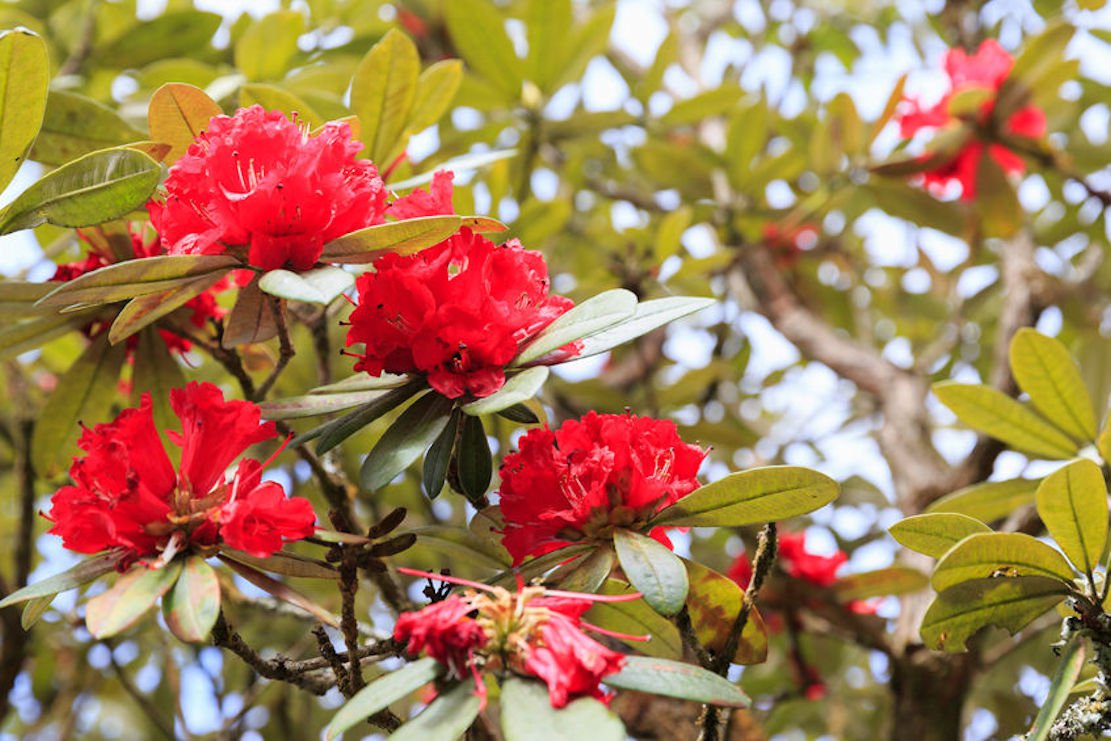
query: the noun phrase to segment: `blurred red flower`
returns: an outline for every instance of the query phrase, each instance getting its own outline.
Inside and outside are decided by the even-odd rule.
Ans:
[[[924,107],[920,101],[907,98],[897,116],[903,136],[909,138],[921,130],[939,128],[961,123],[961,118],[949,108],[955,96],[966,91],[980,89],[994,93],[981,105],[976,117],[973,136],[958,151],[939,166],[922,174],[925,185],[931,190],[942,191],[952,182],[960,183],[962,201],[975,198],[979,163],[986,151],[1006,174],[1022,173],[1025,167],[1022,159],[1008,148],[985,137],[986,125],[994,112],[998,91],[1011,72],[1014,62],[1012,56],[993,39],[987,39],[971,56],[961,49],[950,49],[945,60],[945,70],[950,79],[950,89],[937,103]],[[1027,105],[1010,115],[1002,125],[1005,134],[1037,139],[1045,135],[1047,128],[1045,112],[1033,105]]]
[[[215,116],[185,154],[170,169],[164,202],[152,201],[148,206],[153,224],[166,243],[169,254],[222,254],[230,248],[247,246],[247,263],[262,270],[285,268],[301,271],[310,269],[319,260],[324,242],[382,221],[386,210],[386,189],[373,162],[354,159],[363,146],[352,138],[347,123],[328,122],[318,134],[309,136],[302,122],[289,120],[283,113],[255,105],[228,116]]]
[[[626,414],[601,414],[591,411],[579,421],[569,420],[558,429],[534,429],[520,439],[518,452],[506,455],[501,468],[500,506],[506,523],[502,542],[518,564],[529,555],[540,555],[579,540],[608,539],[614,528],[641,528],[650,516],[698,488],[696,475],[707,451],[682,441],[673,422]],[[670,546],[662,528],[654,528],[649,535]]]

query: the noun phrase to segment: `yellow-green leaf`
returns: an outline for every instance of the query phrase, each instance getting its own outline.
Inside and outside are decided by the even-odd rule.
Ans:
[[[1096,441],[1097,423],[1092,402],[1077,364],[1063,344],[1030,328],[1022,328],[1016,334],[1010,346],[1010,359],[1012,372],[1020,388],[1028,394],[1033,405],[1040,413],[1073,438],[1088,443]]]
[[[351,107],[358,117],[362,128],[362,140],[366,146],[371,159],[383,169],[389,165],[391,158],[404,149],[406,141],[404,136],[416,94],[420,70],[419,55],[413,42],[400,30],[392,29],[378,43],[373,46],[358,65],[352,82]]]
[[[499,9],[487,0],[453,0],[443,5],[445,20],[454,45],[471,69],[494,84],[511,101],[518,99],[521,93],[522,79],[520,72],[522,62],[516,55],[504,24],[504,20]]]
[[[1069,590],[1057,580],[1036,576],[1026,576],[1013,578],[988,578],[965,582],[943,592],[932,603],[923,619],[921,634],[927,647],[952,653],[965,651],[967,639],[986,625],[996,625],[1006,629],[1013,635],[1041,615],[1049,611],[1067,596]]]
[[[289,10],[281,10],[269,14],[254,22],[235,43],[234,58],[236,67],[251,81],[281,79],[298,53],[298,39],[304,31],[305,21],[301,12]]]
[[[179,558],[161,568],[152,569],[143,564],[137,564],[128,572],[120,576],[110,589],[90,599],[86,606],[86,626],[94,637],[100,639],[113,636],[128,628],[153,607],[156,602],[174,585],[183,566]]]
[[[981,521],[962,514],[948,513],[933,513],[911,516],[896,523],[888,529],[893,538],[905,547],[933,558],[940,558],[955,545],[968,536],[977,533],[991,532],[990,528]]]
[[[451,59],[437,62],[426,69],[419,77],[407,127],[409,133],[416,133],[437,123],[441,117],[450,107],[455,98],[463,77],[463,66],[460,60]]]
[[[1089,460],[1081,459],[1067,465],[1046,477],[1038,488],[1036,494],[1037,510],[1050,535],[1078,569],[1087,574],[1093,573],[1106,547],[1109,525],[1108,492],[1100,466]]]
[[[938,499],[927,507],[926,513],[951,513],[962,514],[986,523],[1005,518],[1019,508],[1034,504],[1035,493],[1042,480],[1018,478],[1010,480],[995,482],[986,482],[966,487]]]
[[[52,90],[49,95],[41,129],[30,154],[31,159],[50,165],[60,165],[92,152],[142,140],[146,137],[121,119],[113,109],[84,96],[63,90]]]
[[[242,86],[239,91],[239,103],[241,108],[257,104],[268,110],[280,111],[292,120],[307,123],[313,130],[325,124],[324,119],[305,101],[296,95],[275,85],[260,83],[249,83]]]
[[[681,560],[667,547],[650,537],[623,528],[614,531],[614,543],[619,561],[626,577],[637,591],[641,592],[646,603],[662,615],[669,616],[677,614],[685,603],[689,588],[688,574]]]
[[[1031,536],[1021,533],[1001,533],[992,532],[973,534],[962,540],[942,557],[936,565],[931,582],[935,590],[940,592],[960,583],[983,578],[1000,577],[1037,576],[1056,579],[1066,586],[1070,585],[1075,577],[1073,569],[1059,551]]]
[[[39,131],[45,110],[50,73],[50,65],[46,45],[40,37],[23,28],[0,33],[0,191],[9,184],[24,161]]]
[[[174,587],[163,601],[163,610],[166,623],[175,636],[184,642],[200,643],[205,641],[217,619],[220,608],[220,585],[215,570],[198,554],[186,557],[182,571]]]
[[[172,148],[163,161],[170,166],[184,155],[197,136],[207,128],[211,119],[222,112],[218,104],[202,90],[192,85],[181,83],[167,83],[158,88],[152,96],[148,109],[148,123],[152,139],[169,144]]]

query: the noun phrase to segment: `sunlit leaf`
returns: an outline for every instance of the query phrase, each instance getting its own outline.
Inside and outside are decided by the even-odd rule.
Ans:
[[[1109,527],[1108,491],[1102,470],[1096,463],[1086,459],[1080,459],[1059,469],[1045,478],[1036,491],[1037,511],[1050,534],[1077,569],[1087,574],[1092,574],[1100,562],[1107,543]]]
[[[50,62],[46,45],[40,37],[23,27],[0,33],[0,191],[9,184],[26,158],[28,152],[39,133],[44,114],[50,77]]]
[[[966,515],[954,513],[937,512],[909,517],[897,522],[888,529],[893,538],[907,548],[934,558],[940,558],[955,545],[970,534],[991,532],[990,528],[982,522]]]
[[[176,582],[182,569],[182,559],[176,559],[163,567],[152,569],[143,564],[137,564],[118,578],[111,588],[87,601],[85,611],[85,624],[91,634],[98,639],[114,636],[130,627],[152,608],[155,604]]]
[[[987,578],[964,582],[939,594],[931,605],[923,619],[921,632],[924,643],[931,648],[948,652],[961,652],[967,650],[966,643],[971,636],[987,625],[995,625],[1006,629],[1013,635],[1036,618],[1052,609],[1066,597],[1068,590],[1059,580],[1037,576],[1026,576],[1011,578]]]

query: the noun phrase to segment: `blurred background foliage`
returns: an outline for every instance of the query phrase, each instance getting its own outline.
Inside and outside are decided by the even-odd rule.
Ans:
[[[407,152],[390,173],[393,184],[460,157],[456,210],[499,217],[528,247],[545,252],[557,291],[578,299],[618,286],[648,298],[674,294],[719,297],[720,306],[597,360],[582,361],[545,386],[542,410],[551,423],[593,409],[673,417],[685,438],[713,448],[710,477],[748,466],[782,462],[813,466],[845,482],[837,507],[786,529],[808,528],[816,549],[847,551],[852,572],[884,567],[898,556],[883,528],[956,488],[948,477],[923,487],[900,480],[899,437],[877,446],[893,409],[805,340],[808,321],[922,380],[915,421],[939,458],[957,465],[977,440],[924,393],[930,380],[993,380],[1008,296],[1023,287],[1034,295],[1019,323],[1036,323],[1078,351],[1097,399],[1108,399],[1106,223],[1111,20],[1093,0],[907,2],[579,0],[307,0],[277,3],[24,0],[0,3],[0,27],[26,26],[47,39],[55,73],[42,134],[5,202],[47,168],[97,149],[144,138],[149,97],[165,81],[203,87],[227,111],[253,103],[297,113],[311,125],[356,113],[348,87],[370,47],[398,27],[416,43],[424,70],[440,69],[444,84],[413,104]],[[1005,737],[1028,728],[1053,665],[1049,633],[1021,643],[994,634],[974,660],[923,658],[910,602],[888,598],[875,616],[848,622],[821,609],[822,595],[793,593],[784,579],[768,611],[781,613],[767,664],[745,669],[740,681],[758,705],[730,722],[732,738],[868,738],[926,712],[918,702],[958,672],[937,737]],[[267,683],[217,649],[186,647],[150,624],[113,643],[91,641],[69,596],[64,595],[30,635],[5,618],[0,663],[0,737],[103,739],[153,737],[164,731],[214,738],[304,738],[325,724],[341,698],[316,698],[281,683]],[[904,147],[890,118],[905,89],[930,101],[941,96],[939,59],[948,46],[971,48],[994,36],[1034,68],[1032,95],[1049,116],[1049,140],[1030,153],[1024,181],[995,183],[974,202],[934,198],[899,176],[874,171]],[[0,448],[0,569],[8,583],[55,570],[65,559],[39,519],[33,560],[20,545],[21,420],[36,418],[55,376],[71,364],[86,340],[75,332],[6,364]],[[313,654],[307,623],[250,591],[230,616],[248,640],[295,659]],[[0,265],[7,274],[41,280],[82,253],[73,231],[47,226],[0,242]],[[425,500],[415,472],[358,506],[374,514],[408,506],[408,525],[465,522],[462,499]],[[668,725],[698,709],[629,701],[619,708],[638,737],[679,738],[695,726]],[[300,352],[272,395],[291,396],[349,372],[350,360]],[[694,531],[678,543],[704,563],[725,572],[753,532]],[[445,543],[404,553],[399,563],[468,575],[467,552]],[[997,450],[964,485],[986,478],[1044,474],[1021,455]],[[380,420],[342,447],[350,476],[390,420]],[[320,501],[308,471],[291,463],[285,468],[293,493]],[[247,351],[248,370],[261,374],[274,364],[277,350],[260,344]],[[190,353],[188,377],[223,382],[220,366]],[[827,687],[823,697],[805,697],[799,667],[814,669]],[[489,432],[504,454],[517,427],[501,419]],[[1005,280],[1007,254],[1027,255],[1012,284]],[[301,583],[327,605],[337,599],[330,587]],[[368,631],[384,612],[364,593]],[[60,478],[33,485],[37,499],[52,494]],[[456,91],[453,81],[454,58],[466,69]],[[384,170],[401,152],[382,150]],[[343,346],[337,314],[332,347]]]

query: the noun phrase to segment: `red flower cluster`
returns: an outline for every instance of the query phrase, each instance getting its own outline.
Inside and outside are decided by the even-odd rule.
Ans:
[[[77,230],[78,238],[90,248],[85,260],[58,265],[50,280],[56,282],[68,281],[116,262],[115,257],[100,242],[81,230]],[[191,324],[202,329],[210,318],[219,318],[225,313],[216,302],[216,294],[229,286],[225,278],[203,293],[188,301],[184,306],[192,312],[189,318]],[[129,230],[134,254],[136,259],[163,255],[164,251],[160,238],[156,235],[151,239],[145,238],[141,224],[133,224]],[[165,329],[159,329],[159,334],[171,351],[186,352],[191,348],[191,342]],[[107,328],[108,324],[97,322],[89,325],[85,330],[89,336],[95,336]],[[138,338],[133,336],[128,342],[136,342]]]
[[[124,410],[115,421],[85,429],[78,443],[87,455],[75,458],[69,473],[75,485],[64,487],[53,495],[51,511],[43,516],[55,523],[50,532],[63,538],[63,546],[80,553],[94,553],[115,547],[128,551],[119,568],[123,570],[137,559],[162,555],[166,558],[187,547],[209,547],[221,544],[264,558],[281,549],[284,540],[303,539],[314,532],[315,516],[309,501],[301,498],[287,498],[280,484],[260,481],[264,465],[253,459],[241,459],[229,482],[225,473],[233,460],[253,444],[276,437],[273,423],[260,424],[260,408],[246,401],[226,401],[218,386],[194,382],[170,392],[170,403],[183,424],[181,433],[168,432],[170,440],[181,447],[181,468],[176,473],[154,425],[150,394],[144,394],[139,408]]]
[[[950,79],[950,90],[935,105],[924,107],[918,100],[906,99],[904,108],[897,116],[903,137],[911,137],[920,130],[938,128],[959,123],[960,119],[950,111],[950,104],[956,94],[971,89],[982,89],[997,92],[1010,73],[1014,63],[1012,56],[993,39],[987,39],[971,57],[961,49],[950,49],[945,60],[945,69]],[[937,168],[922,174],[927,188],[941,192],[952,182],[960,183],[962,200],[972,200],[976,193],[977,168],[986,151],[1007,174],[1022,173],[1025,169],[1022,159],[1004,146],[981,138],[972,138],[954,156]],[[1047,127],[1045,114],[1039,107],[1029,105],[1013,113],[1003,124],[1005,133],[1030,138],[1045,136]],[[980,108],[975,136],[982,136],[982,127],[992,115],[997,100],[994,95]]]
[[[831,556],[825,556],[812,553],[806,548],[806,532],[780,534],[778,540],[777,560],[790,577],[802,580],[820,587],[829,587],[837,581],[836,571],[849,559],[846,554],[839,550]],[[728,574],[742,588],[747,588],[752,576],[752,568],[747,554],[742,553],[734,563]]]
[[[489,396],[505,384],[504,370],[524,344],[574,304],[567,298],[549,295],[549,278],[543,256],[513,240],[499,246],[465,228],[441,243],[411,256],[386,255],[376,262],[374,271],[363,274],[357,281],[358,303],[351,315],[346,345],[363,344],[365,348],[354,368],[378,376],[384,371],[397,374],[418,373],[426,375],[432,388],[448,398]],[[391,204],[390,215],[405,218],[451,213],[451,174],[438,172],[429,192],[419,190]]]
[[[148,207],[154,224],[168,246],[169,254],[221,254],[233,247],[248,246],[247,262],[263,271],[286,267],[308,271],[319,259],[325,242],[356,230],[382,222],[386,208],[386,189],[373,163],[354,159],[363,146],[352,138],[347,123],[327,123],[317,135],[309,136],[301,123],[290,120],[280,111],[267,111],[258,105],[239,110],[234,116],[215,116],[182,158],[172,166],[166,184],[165,203],[151,202]]]
[[[558,430],[534,429],[520,439],[518,452],[506,456],[501,467],[500,505],[506,523],[502,542],[518,564],[529,555],[540,555],[573,542],[592,539],[608,539],[615,527],[632,528],[642,526],[653,514],[700,487],[696,475],[707,453],[699,447],[682,442],[674,422],[631,415],[600,414],[591,411],[579,421],[568,420]],[[666,545],[671,545],[662,528],[654,528],[650,535]]]
[[[451,578],[402,570],[475,587],[415,612],[401,614],[396,625],[394,639],[407,643],[412,656],[424,652],[449,668],[456,679],[472,674],[476,683],[476,693],[485,699],[485,686],[481,677],[482,670],[507,671],[539,678],[547,685],[552,706],[559,709],[578,697],[590,696],[605,701],[607,697],[598,685],[604,677],[620,670],[624,662],[623,655],[607,648],[584,634],[581,616],[590,606],[590,601],[636,599],[639,595],[613,597],[550,591],[540,587],[525,587],[516,592]]]

